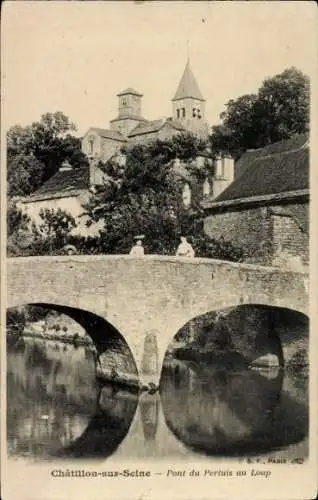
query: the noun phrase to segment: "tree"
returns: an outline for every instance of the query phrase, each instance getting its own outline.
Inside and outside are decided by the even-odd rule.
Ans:
[[[122,169],[112,160],[101,166],[106,175],[105,183],[91,199],[85,209],[93,222],[103,221],[104,225],[100,240],[102,251],[109,253],[127,253],[131,246],[135,235],[141,233],[147,233],[146,251],[153,253],[171,253],[175,251],[175,247],[180,231],[189,231],[194,219],[193,210],[185,208],[182,203],[182,192],[183,182],[175,173],[173,169],[173,163],[182,142],[186,141],[188,145],[188,156],[195,156],[196,137],[185,135],[177,140],[163,141],[158,140],[146,145],[137,145],[126,150],[126,165]]]
[[[41,221],[37,224],[33,221],[17,207],[14,201],[10,200],[8,205],[7,214],[7,250],[8,256],[52,255],[58,254],[66,244],[72,240],[72,230],[77,227],[74,217],[66,211],[59,209],[42,209],[39,214]]]
[[[42,221],[38,224],[33,223],[33,236],[34,240],[32,246],[32,253],[36,255],[56,254],[68,243],[72,231],[76,226],[76,222],[73,216],[69,213],[59,208],[57,210],[51,209],[41,209],[39,215]]]
[[[45,168],[44,164],[37,159],[33,154],[17,154],[11,158],[11,159],[8,163],[8,170],[7,174],[8,180],[7,188],[9,197],[29,195],[41,185],[44,169]]]
[[[25,214],[22,213],[21,209],[17,207],[16,203],[12,200],[9,200],[7,210],[7,236],[10,236],[19,229],[26,230],[30,221],[29,217]]]
[[[290,68],[279,74],[264,81],[257,94],[250,94],[244,95],[235,100],[230,100],[226,105],[226,109],[220,116],[223,123],[212,128],[211,143],[212,149],[217,152],[229,152],[237,159],[246,149],[259,148],[290,137],[294,134],[308,132],[309,125],[310,86],[308,77],[295,68]]]
[[[30,242],[33,238],[30,229],[30,219],[27,215],[23,213],[21,209],[17,207],[17,205],[14,200],[8,200],[7,213],[7,253],[9,257],[24,255],[28,255],[28,247]]]
[[[56,172],[64,160],[67,158],[74,168],[84,165],[88,165],[88,159],[81,150],[81,141],[70,133],[75,131],[75,126],[66,115],[61,112],[43,114],[39,122],[33,122],[31,126],[23,127],[16,125],[10,128],[7,134],[7,168],[8,190],[9,196],[22,195],[27,195],[31,193]]]
[[[203,233],[203,213],[198,197],[193,196],[191,206],[187,208],[182,204],[182,191],[185,181],[175,170],[173,160],[179,155],[183,143],[188,144],[183,150],[182,158],[186,160],[187,182],[196,182],[198,173],[190,161],[203,151],[203,143],[190,135],[175,136],[171,141],[155,141],[147,145],[137,145],[126,150],[126,167],[120,167],[113,160],[100,165],[106,175],[104,183],[90,200],[85,209],[92,221],[97,222],[104,221],[98,244],[100,252],[111,253],[128,253],[136,235],[145,234],[145,253],[166,254],[174,254],[181,234],[190,236],[198,255],[222,258],[222,251],[226,250],[234,261],[237,257],[231,247],[214,243]]]

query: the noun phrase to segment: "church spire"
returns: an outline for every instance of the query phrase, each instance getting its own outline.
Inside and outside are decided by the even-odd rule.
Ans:
[[[190,65],[190,61],[188,57],[185,69],[176,92],[172,100],[175,101],[181,99],[189,98],[196,99],[201,101],[205,101],[204,97],[203,97],[196,80]]]

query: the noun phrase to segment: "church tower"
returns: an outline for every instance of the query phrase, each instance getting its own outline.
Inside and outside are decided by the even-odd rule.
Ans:
[[[143,95],[131,88],[128,88],[117,94],[118,98],[118,117],[110,121],[111,130],[115,130],[126,136],[138,125],[146,121],[141,115],[141,99]]]
[[[200,90],[190,65],[190,62],[188,58],[185,69],[175,94],[172,100],[173,110],[173,119],[179,121],[188,131],[200,136],[204,137],[208,135],[208,126],[205,117],[205,100]]]

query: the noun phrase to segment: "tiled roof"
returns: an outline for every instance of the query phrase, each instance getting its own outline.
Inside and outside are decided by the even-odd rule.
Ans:
[[[247,150],[239,159],[236,163],[235,172],[236,170],[236,177],[244,172],[255,160],[257,158],[260,156],[266,156],[266,155],[282,153],[288,151],[288,152],[301,147],[307,142],[308,138],[308,134],[297,134],[289,139],[268,145],[262,148],[257,149]]]
[[[102,137],[119,141],[123,142],[127,141],[126,137],[119,132],[115,130],[106,129],[94,127],[91,127],[88,132],[95,132]]]
[[[144,95],[142,94],[130,87],[128,88],[127,88],[116,95],[119,96],[124,95],[131,94],[141,97]]]
[[[144,118],[137,115],[125,114],[121,114],[123,115],[118,116],[114,119],[110,120],[110,123],[126,119],[132,119],[141,122],[146,122],[148,121]]]
[[[185,69],[178,87],[172,101],[185,98],[190,97],[203,101],[205,100],[203,97],[196,80],[191,68],[190,63],[188,59]]]
[[[237,166],[237,178],[216,198],[209,198],[202,204],[206,208],[221,207],[239,205],[263,200],[280,199],[308,193],[309,185],[309,149],[308,136],[304,134],[295,136],[291,139],[270,145],[263,148],[252,151],[247,151],[240,159]]]
[[[185,130],[184,128],[179,122],[168,119],[169,120],[163,119],[157,119],[159,120],[148,121],[148,122],[137,125],[128,135],[129,138],[139,135],[147,134],[159,131],[165,124],[167,124],[177,130],[181,131]]]
[[[59,171],[50,178],[36,191],[28,197],[24,198],[23,202],[28,202],[37,201],[54,198],[58,198],[72,196],[77,196],[81,191],[89,189],[89,167],[83,167],[70,170]]]

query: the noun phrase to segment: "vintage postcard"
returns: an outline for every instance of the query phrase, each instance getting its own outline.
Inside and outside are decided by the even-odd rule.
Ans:
[[[317,197],[313,196],[316,176],[317,46],[317,15],[315,2],[139,1],[25,1],[6,1],[2,6],[2,29],[1,286],[1,496],[6,500],[205,500],[238,498],[297,500],[317,497],[317,309],[314,297],[317,278]]]

